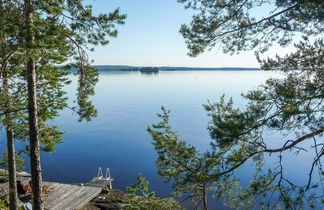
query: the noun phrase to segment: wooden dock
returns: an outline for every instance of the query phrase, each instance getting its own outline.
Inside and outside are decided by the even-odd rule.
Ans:
[[[107,180],[109,179],[98,179],[94,178],[88,183],[84,185],[79,185],[67,184],[51,182],[43,182],[43,186],[48,186],[50,190],[47,194],[43,196],[44,208],[50,210],[72,210],[81,208],[97,196],[99,195],[103,187],[108,185],[113,179]],[[19,177],[18,179],[25,185],[27,185],[31,177]],[[0,187],[8,191],[8,183],[0,184]]]
[[[100,178],[94,177],[91,181],[85,184],[85,186],[98,187],[102,188],[106,186],[108,186],[110,190],[111,188],[112,190],[112,184],[113,178]]]
[[[97,187],[79,186],[75,185],[58,183],[44,182],[44,184],[53,188],[48,194],[44,196],[44,208],[50,210],[60,210],[64,209],[68,210],[72,210],[80,208],[85,205],[98,195],[101,193],[102,188]]]

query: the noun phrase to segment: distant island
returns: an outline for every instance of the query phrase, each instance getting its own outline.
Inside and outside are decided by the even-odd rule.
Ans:
[[[128,68],[124,68],[119,70],[122,71],[140,71],[142,73],[154,73],[159,72],[159,68],[157,67],[132,67]],[[103,71],[104,70],[100,70],[97,66],[97,68],[99,71]]]
[[[166,66],[158,67],[139,67],[123,65],[95,65],[95,66],[98,70],[103,72],[106,71],[138,71],[144,73],[152,73],[162,71],[256,71],[261,70],[260,68],[256,68],[236,67],[220,67],[216,68],[208,67],[164,67]]]

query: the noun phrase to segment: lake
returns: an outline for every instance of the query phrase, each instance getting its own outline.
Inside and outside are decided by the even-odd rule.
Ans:
[[[79,183],[86,182],[97,175],[98,167],[110,168],[112,177],[114,178],[113,187],[123,190],[125,186],[135,181],[138,173],[143,173],[150,182],[150,188],[157,192],[158,196],[168,195],[171,190],[170,184],[165,184],[158,175],[154,164],[156,155],[150,136],[146,130],[148,126],[159,121],[157,115],[162,105],[171,110],[171,125],[178,132],[182,139],[187,141],[201,150],[208,150],[210,140],[207,128],[209,119],[202,105],[206,104],[209,99],[211,102],[218,101],[222,94],[226,94],[227,98],[232,97],[236,106],[243,106],[245,103],[240,94],[257,87],[270,77],[277,77],[281,75],[277,72],[253,71],[161,71],[157,74],[143,74],[139,72],[101,72],[99,82],[96,87],[96,94],[92,99],[98,111],[98,117],[89,122],[78,123],[76,116],[69,110],[62,111],[61,115],[53,123],[58,125],[61,130],[65,130],[67,134],[63,135],[64,143],[58,145],[55,153],[42,153],[42,162],[43,176],[45,180],[72,183]],[[312,156],[306,154],[301,162],[296,163],[292,161],[289,167],[308,168],[307,162]],[[247,183],[251,174],[249,171],[250,165],[245,165],[240,173],[243,182]],[[71,75],[73,82],[67,89],[68,95],[74,98],[77,78]],[[295,180],[304,180],[308,173],[294,175]],[[4,145],[3,140],[0,145]],[[27,163],[27,172],[29,167]]]

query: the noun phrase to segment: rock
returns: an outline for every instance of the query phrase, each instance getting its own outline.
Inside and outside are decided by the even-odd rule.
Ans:
[[[89,203],[80,210],[99,210],[97,209],[104,210],[121,210],[126,205],[123,203],[128,197],[127,193],[124,192],[116,189],[108,190],[108,188],[104,188],[100,194]]]

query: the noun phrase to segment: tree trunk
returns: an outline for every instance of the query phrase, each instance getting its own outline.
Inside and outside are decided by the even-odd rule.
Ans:
[[[6,97],[6,99],[5,103],[8,111],[5,115],[5,123],[7,138],[8,161],[9,181],[9,198],[10,210],[16,210],[18,209],[18,205],[17,200],[18,199],[17,190],[16,170],[15,149],[13,136],[12,129],[12,122],[11,113],[9,112],[12,107],[10,101],[9,85],[7,72],[6,65],[7,64],[3,64],[3,75],[2,73],[3,79],[3,90]]]
[[[204,186],[202,190],[203,202],[203,208],[204,210],[208,210],[207,196],[206,191],[206,186]]]
[[[32,180],[33,210],[42,210],[42,176],[41,172],[40,151],[40,143],[38,122],[37,105],[36,77],[36,73],[35,62],[32,53],[34,41],[34,33],[32,25],[33,23],[33,0],[25,0],[25,9],[26,33],[26,42],[27,64],[27,70],[28,102],[29,126],[30,148],[30,160]]]
[[[9,181],[9,198],[10,210],[17,210],[18,208],[18,201],[17,188],[16,169],[15,152],[14,141],[12,133],[12,132],[7,126],[7,137],[8,157],[8,161]]]

